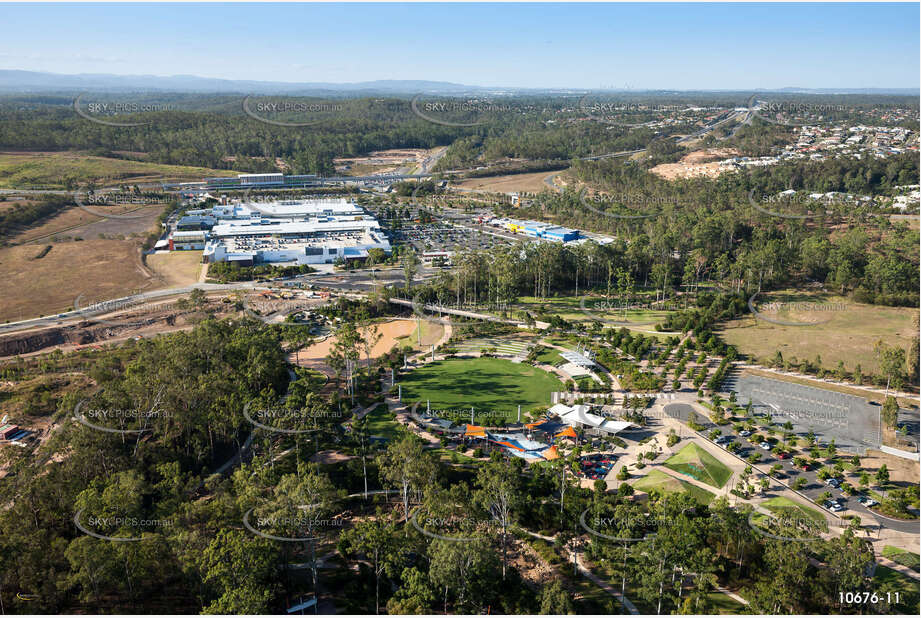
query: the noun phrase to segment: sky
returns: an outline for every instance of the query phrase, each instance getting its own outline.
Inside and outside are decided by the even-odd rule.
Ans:
[[[357,82],[384,79],[430,80],[493,87],[656,89],[857,88],[919,88],[919,62],[919,2],[896,4],[222,4],[1,4],[0,68],[72,74],[175,75],[290,82]]]

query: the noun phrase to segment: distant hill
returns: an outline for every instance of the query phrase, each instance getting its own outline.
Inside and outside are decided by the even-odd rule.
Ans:
[[[584,93],[591,89],[531,88],[514,88],[486,87],[448,82],[420,80],[383,80],[349,83],[305,82],[286,82],[218,79],[186,75],[165,76],[143,75],[85,74],[72,75],[19,70],[0,70],[0,93],[15,94],[38,93],[115,92],[162,92],[181,93],[313,95],[318,96],[341,95],[352,96],[434,94],[448,95],[485,94]],[[766,93],[906,95],[918,96],[920,90],[908,88],[812,88],[786,87],[774,90],[758,89],[753,92]],[[622,91],[606,90],[611,93],[662,95],[685,95],[693,93],[727,93],[744,91],[731,89],[715,90],[691,90],[651,89]]]
[[[139,75],[87,74],[70,75],[16,70],[0,70],[0,91],[11,93],[78,91],[101,91],[105,92],[146,91],[210,93],[311,94],[349,93],[362,94],[408,94],[413,93],[448,94],[461,94],[487,91],[488,89],[447,82],[416,80],[382,80],[353,83],[294,83],[265,81],[227,80],[186,75],[166,76]]]

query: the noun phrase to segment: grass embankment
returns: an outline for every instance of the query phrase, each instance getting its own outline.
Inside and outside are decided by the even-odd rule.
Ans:
[[[717,488],[722,488],[731,476],[731,470],[719,461],[711,454],[695,443],[689,443],[677,453],[663,463],[666,467]]]

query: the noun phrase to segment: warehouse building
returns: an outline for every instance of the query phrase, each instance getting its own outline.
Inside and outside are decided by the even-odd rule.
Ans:
[[[175,228],[180,231],[199,231],[209,229],[215,225],[216,221],[215,217],[207,215],[188,215],[179,219]]]
[[[539,221],[507,219],[507,220],[492,221],[493,224],[503,226],[515,233],[520,233],[533,238],[541,238],[561,242],[567,242],[577,240],[580,236],[579,231]]]
[[[207,237],[207,231],[177,231],[172,233],[169,239],[169,251],[190,250],[204,250]]]

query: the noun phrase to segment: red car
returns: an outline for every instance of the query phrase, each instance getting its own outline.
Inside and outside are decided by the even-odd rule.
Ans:
[[[781,452],[777,454],[777,456],[778,458],[784,460],[782,459],[787,459],[790,457],[789,453],[785,452]]]
[[[808,471],[810,468],[808,464],[805,464],[800,468],[804,471]]]

